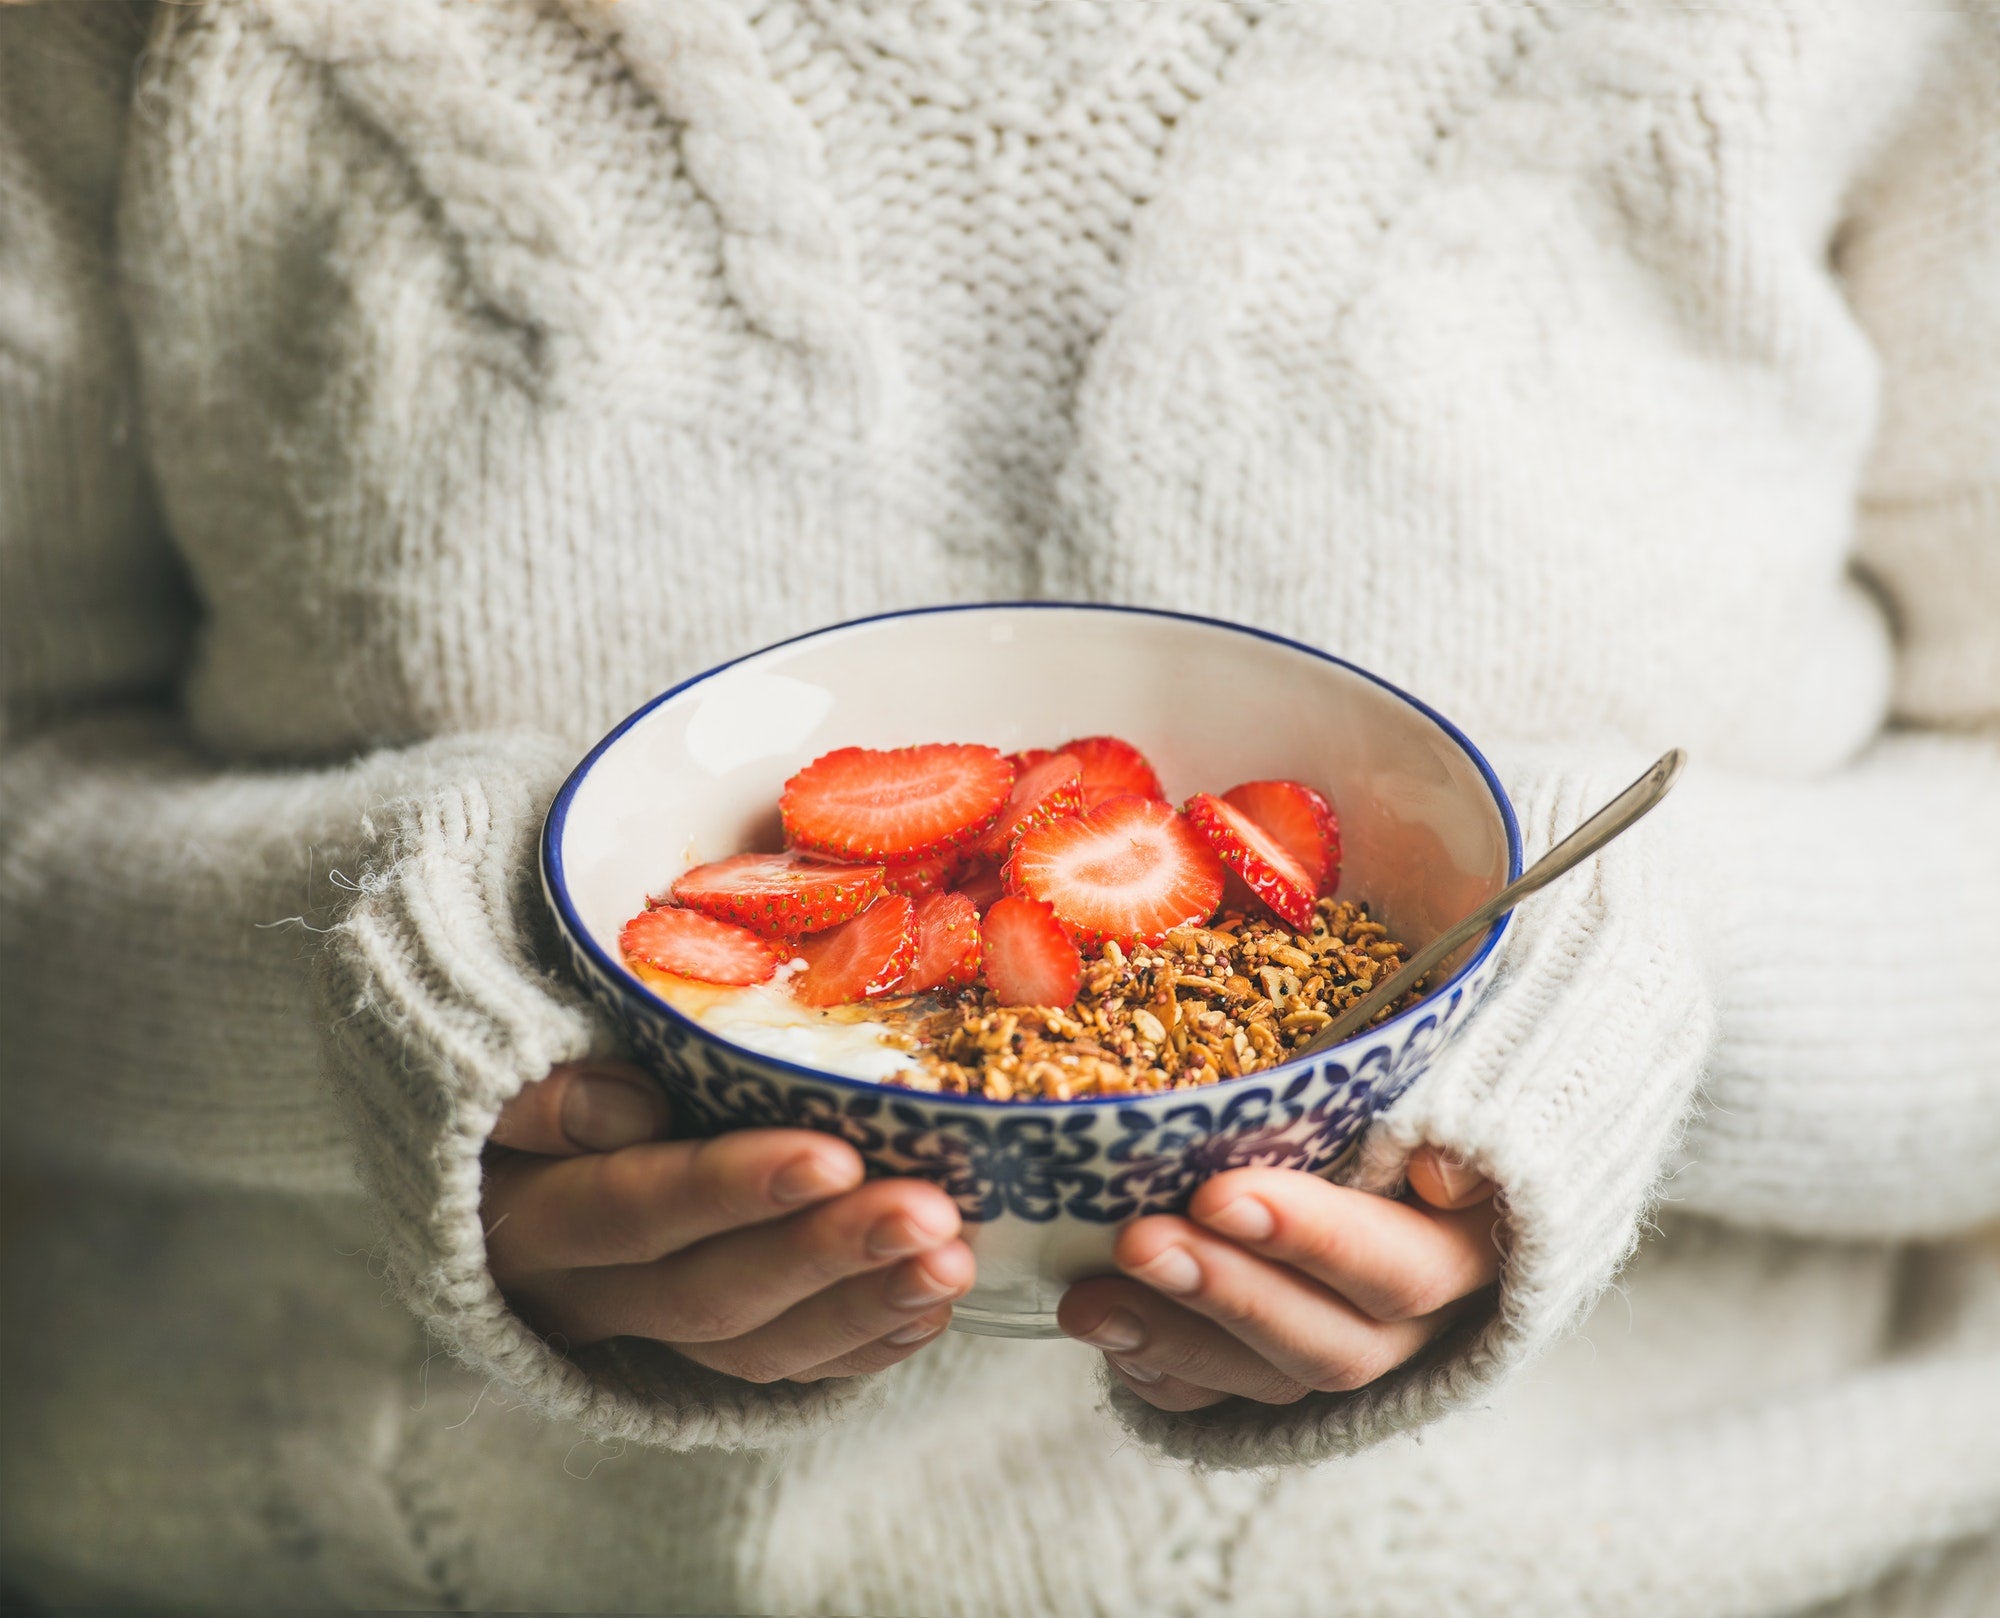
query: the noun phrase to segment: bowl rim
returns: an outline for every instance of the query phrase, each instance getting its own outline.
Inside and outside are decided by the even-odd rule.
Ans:
[[[892,610],[827,624],[784,638],[709,667],[653,697],[622,719],[586,753],[563,781],[546,815],[538,845],[543,895],[565,936],[618,992],[661,1014],[697,1037],[719,1044],[789,1076],[900,1099],[1016,1112],[1134,1105],[1164,1099],[1187,1100],[1193,1090],[1055,1099],[998,1100],[982,1096],[940,1094],[890,1082],[862,1079],[793,1061],[735,1043],[674,1007],[598,946],[574,910],[563,873],[561,842],[571,802],[594,765],[625,733],[664,703],[737,665],[794,644],[854,628],[906,618],[984,611],[1060,611],[1114,613],[1188,623],[1260,639],[1336,666],[1379,687],[1432,720],[1479,770],[1502,820],[1508,851],[1508,882],[1522,872],[1522,847],[1515,809],[1491,764],[1459,727],[1434,708],[1379,675],[1335,654],[1263,628],[1205,615],[1125,604],[1048,600],[1009,600],[941,604]],[[1492,923],[1477,949],[1446,979],[1413,1005],[1323,1051],[1287,1060],[1267,1069],[1198,1086],[1205,1097],[1303,1072],[1430,1015],[1443,995],[1470,977],[1494,952],[1514,920],[1511,910]]]

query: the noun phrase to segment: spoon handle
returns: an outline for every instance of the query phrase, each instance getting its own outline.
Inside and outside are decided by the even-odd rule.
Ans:
[[[1685,765],[1685,753],[1677,747],[1661,757],[1644,774],[1577,827],[1518,878],[1414,954],[1400,969],[1378,984],[1293,1055],[1301,1056],[1327,1049],[1365,1026],[1378,1011],[1397,1000],[1442,960],[1511,909],[1591,856],[1643,817],[1665,797]]]

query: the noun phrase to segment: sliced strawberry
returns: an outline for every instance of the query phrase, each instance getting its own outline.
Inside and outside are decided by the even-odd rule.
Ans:
[[[1083,793],[1086,810],[1094,809],[1112,798],[1128,794],[1165,802],[1165,794],[1156,772],[1141,752],[1129,743],[1115,737],[1097,736],[1068,742],[1059,750],[1076,756],[1083,771]]]
[[[672,884],[672,895],[681,903],[765,936],[788,938],[834,926],[859,914],[884,890],[884,868],[879,865],[844,865],[793,852],[741,854],[690,869]]]
[[[995,902],[981,922],[980,933],[986,978],[995,996],[1004,1004],[1061,1007],[1071,1006],[1081,986],[1082,958],[1051,906],[1039,900],[1010,895]]]
[[[885,894],[854,919],[801,941],[796,950],[809,964],[791,983],[796,996],[807,1005],[825,1007],[886,994],[895,988],[909,969],[915,953],[914,902],[902,894]]]
[[[982,914],[998,899],[1004,896],[1007,890],[1000,869],[991,862],[976,860],[968,865],[954,884],[954,890],[966,896]]]
[[[1022,750],[1008,755],[1009,761],[1015,765],[1017,776],[1036,765],[1055,756],[1055,750],[1030,748]]]
[[[889,863],[883,883],[888,889],[917,899],[949,887],[965,864],[961,854],[953,853]]]
[[[1187,821],[1206,839],[1222,862],[1239,876],[1259,900],[1294,928],[1309,927],[1313,913],[1316,885],[1311,874],[1282,843],[1235,806],[1210,794],[1195,794],[1182,809]]]
[[[1018,836],[1031,826],[1082,812],[1081,766],[1072,754],[1054,753],[1025,768],[1018,775],[1008,801],[994,827],[980,842],[976,851],[985,858],[1004,862]]]
[[[978,976],[981,961],[979,914],[964,893],[935,892],[917,902],[914,917],[916,940],[913,963],[898,989],[909,994],[939,988],[968,987]]]
[[[627,922],[620,934],[620,948],[628,959],[668,973],[721,985],[745,986],[769,981],[788,953],[746,930],[695,910],[672,906],[652,906]]]
[[[1176,926],[1206,921],[1213,914],[1223,889],[1224,868],[1204,838],[1170,805],[1127,794],[1076,817],[1036,826],[1021,836],[1004,873],[1010,890],[1046,901],[1071,932],[1090,944],[1112,939],[1127,947],[1138,941],[1156,942]]]
[[[1313,788],[1291,780],[1253,781],[1232,788],[1221,796],[1285,846],[1313,877],[1316,892],[1329,895],[1338,884],[1341,848],[1337,818],[1330,802]]]
[[[996,749],[977,745],[931,744],[890,750],[845,747],[821,756],[785,782],[779,806],[788,844],[839,859],[900,862],[936,855],[970,844],[990,829],[1006,802],[1013,784],[1014,768]]]

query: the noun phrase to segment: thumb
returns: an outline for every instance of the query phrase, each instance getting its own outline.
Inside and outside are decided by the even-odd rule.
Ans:
[[[638,1068],[606,1058],[556,1065],[545,1078],[528,1084],[503,1106],[490,1137],[493,1144],[522,1152],[555,1157],[610,1151],[665,1137],[669,1120],[668,1104],[657,1082]]]

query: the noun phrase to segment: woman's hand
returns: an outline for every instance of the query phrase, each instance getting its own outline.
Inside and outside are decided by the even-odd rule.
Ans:
[[[1311,1392],[1356,1390],[1407,1360],[1446,1327],[1462,1300],[1492,1284],[1499,1270],[1491,1183],[1426,1147],[1411,1160],[1408,1177],[1422,1208],[1355,1191],[1292,1170],[1249,1168],[1225,1172],[1198,1188],[1186,1217],[1155,1216],[1135,1221],[1120,1233],[1114,1259],[1126,1276],[1089,1279],[1072,1287],[1059,1306],[1058,1321],[1067,1333],[1103,1350],[1115,1374],[1141,1398],[1166,1411],[1191,1411],[1235,1395],[1271,1405],[1294,1402]]]
[[[613,1336],[650,1337],[715,1370],[756,1383],[858,1375],[894,1365],[943,1330],[975,1272],[955,1204],[937,1188],[911,1179],[863,1182],[863,1165],[851,1146],[823,1134],[799,1130],[750,1130],[703,1141],[666,1141],[666,1101],[648,1076],[624,1064],[594,1062],[562,1065],[509,1101],[494,1128],[482,1201],[490,1270],[511,1306],[535,1329],[575,1347]]]

